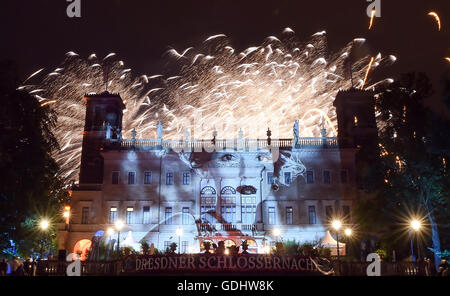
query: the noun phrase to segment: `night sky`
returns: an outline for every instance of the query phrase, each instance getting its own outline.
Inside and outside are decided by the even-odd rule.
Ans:
[[[397,64],[377,73],[375,78],[394,77],[409,71],[425,71],[432,80],[438,95],[441,91],[440,79],[445,75],[449,76],[450,64],[443,59],[450,56],[450,0],[381,0],[382,17],[376,19],[374,29],[368,30],[369,19],[366,14],[367,0],[325,1],[315,0],[311,1],[291,0],[265,1],[227,1],[217,0],[201,1],[187,0],[183,1],[121,0],[82,0],[82,18],[67,18],[66,8],[69,3],[64,0],[3,0],[0,10],[0,27],[2,38],[0,49],[0,59],[13,59],[19,66],[22,79],[41,68],[55,68],[63,61],[65,52],[74,51],[85,57],[94,52],[100,57],[113,52],[138,74],[159,74],[164,66],[162,55],[171,47],[181,51],[190,46],[199,47],[208,36],[223,33],[227,35],[235,48],[242,50],[250,46],[260,45],[264,38],[271,35],[279,36],[286,26],[294,29],[298,39],[306,41],[313,33],[326,30],[331,51],[339,49],[355,38],[364,37],[373,54],[380,52],[384,55],[392,54],[398,57]],[[435,20],[426,14],[431,10],[438,11],[442,21],[442,30],[438,32]],[[439,110],[439,105],[433,100],[431,104]]]

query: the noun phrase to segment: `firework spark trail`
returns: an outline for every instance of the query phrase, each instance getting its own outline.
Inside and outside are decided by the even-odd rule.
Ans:
[[[450,64],[450,57],[446,57],[445,60],[447,60]]]
[[[84,127],[85,107],[83,96],[88,93],[99,93],[105,90],[103,69],[108,68],[108,90],[113,93],[120,93],[126,106],[123,123],[123,137],[130,137],[131,131],[135,127],[139,138],[156,138],[156,127],[159,120],[164,124],[164,139],[181,139],[186,130],[195,139],[211,139],[213,129],[217,130],[219,138],[236,138],[241,127],[247,138],[266,138],[265,130],[270,127],[273,138],[292,138],[292,126],[295,120],[300,119],[300,136],[319,136],[321,127],[327,127],[328,136],[336,136],[336,115],[333,102],[338,90],[352,87],[345,62],[352,48],[362,46],[365,39],[355,39],[338,52],[330,54],[327,50],[325,31],[314,34],[308,42],[302,43],[296,40],[292,29],[285,29],[282,38],[271,36],[258,46],[253,46],[241,52],[231,47],[226,36],[222,34],[209,37],[203,42],[201,51],[190,48],[181,54],[173,50],[166,58],[180,69],[175,75],[133,75],[131,69],[127,69],[122,61],[114,61],[111,54],[102,59],[93,54],[86,59],[73,52],[69,52],[56,75],[47,75],[33,85],[22,86],[29,92],[40,92],[32,94],[42,102],[58,112],[58,121],[55,133],[62,148],[55,156],[62,169],[61,175],[68,180],[77,178],[81,152],[82,132]],[[357,79],[356,88],[363,87],[369,56],[352,61],[353,76]],[[380,53],[373,61],[373,67],[389,65],[395,61],[390,57],[382,58]],[[370,87],[393,81],[387,79],[376,83]],[[44,75],[37,73],[34,80]],[[108,67],[103,66],[108,57]]]
[[[361,87],[361,89],[364,89],[364,87],[366,83],[371,69],[373,65],[374,59],[374,57],[371,57],[367,70],[366,74],[365,75],[364,81]]]
[[[439,16],[436,12],[432,11],[428,13],[428,15],[434,17],[437,23],[438,27],[438,31],[441,31],[441,20]]]
[[[374,21],[376,15],[376,11],[374,8],[371,13],[370,21],[369,26],[368,30],[369,29],[370,31],[373,27]]]

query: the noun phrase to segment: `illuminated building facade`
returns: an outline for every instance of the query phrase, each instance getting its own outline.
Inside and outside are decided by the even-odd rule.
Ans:
[[[266,139],[245,139],[241,131],[232,141],[219,139],[216,132],[212,132],[211,140],[192,140],[187,133],[183,140],[165,140],[162,125],[157,125],[157,139],[137,139],[134,131],[131,139],[121,138],[122,115],[125,108],[119,95],[107,93],[86,96],[87,104],[79,184],[73,188],[71,204],[72,213],[69,225],[62,227],[59,233],[60,248],[72,252],[80,243],[91,239],[97,231],[114,228],[114,223],[119,219],[126,223],[120,234],[120,246],[134,243],[135,248],[139,248],[138,243],[143,240],[163,251],[175,241],[181,253],[199,252],[203,241],[225,241],[225,245],[240,245],[243,240],[247,240],[250,246],[249,251],[261,253],[277,241],[316,242],[324,237],[331,217],[339,216],[351,223],[352,209],[360,197],[357,189],[355,157],[357,148],[375,140],[377,131],[375,122],[373,94],[355,89],[338,92],[335,102],[340,138],[325,137],[326,131],[322,129],[322,137],[312,138],[299,137],[298,122],[294,123],[293,139],[271,139],[271,133],[268,129]],[[109,238],[116,239],[117,233]]]

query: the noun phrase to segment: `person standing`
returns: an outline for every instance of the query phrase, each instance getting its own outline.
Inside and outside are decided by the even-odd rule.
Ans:
[[[0,263],[0,276],[5,276],[7,273],[8,268],[8,264],[6,260],[7,259],[2,259],[2,261]]]

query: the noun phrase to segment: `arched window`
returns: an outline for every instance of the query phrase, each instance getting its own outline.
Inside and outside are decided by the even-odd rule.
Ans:
[[[87,239],[82,239],[75,244],[74,248],[73,253],[80,255],[81,262],[87,259],[88,251],[89,253],[92,244],[91,240]]]
[[[226,186],[222,188],[221,193],[223,195],[232,195],[236,194],[236,190],[232,187],[230,186]]]
[[[213,187],[209,186],[205,186],[201,191],[201,219],[202,223],[207,223],[212,224],[216,222],[216,201],[217,203],[216,191]]]
[[[216,191],[213,187],[209,186],[205,186],[201,191],[201,195],[216,195]]]

